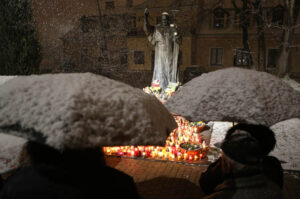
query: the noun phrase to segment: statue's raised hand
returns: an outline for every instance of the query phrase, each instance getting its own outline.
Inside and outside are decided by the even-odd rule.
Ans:
[[[144,12],[144,16],[147,17],[149,16],[149,12],[148,8],[145,8]]]

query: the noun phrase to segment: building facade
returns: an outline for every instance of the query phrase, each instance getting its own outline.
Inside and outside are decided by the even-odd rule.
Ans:
[[[243,49],[243,33],[240,20],[241,16],[230,0],[97,0],[55,0],[51,1],[33,1],[33,9],[42,47],[43,58],[41,68],[43,72],[93,72],[105,75],[140,87],[150,84],[153,68],[154,48],[148,41],[143,30],[144,16],[144,9],[148,7],[150,14],[150,22],[153,26],[160,22],[161,12],[168,12],[171,17],[172,23],[176,23],[183,39],[180,48],[179,62],[182,82],[188,75],[187,71],[194,72],[194,76],[206,72],[228,67],[250,67],[251,64]],[[280,39],[282,32],[281,26],[285,19],[283,0],[274,1],[266,1],[263,5],[264,32],[265,44],[264,65],[267,71],[276,73],[276,62],[282,42]],[[295,79],[300,80],[300,32],[300,28],[295,28],[293,35],[292,46],[289,57],[288,72]],[[249,13],[248,38],[253,67],[258,67],[258,25],[254,13]],[[240,1],[237,1],[237,7],[241,8]],[[299,16],[296,24],[300,24]]]

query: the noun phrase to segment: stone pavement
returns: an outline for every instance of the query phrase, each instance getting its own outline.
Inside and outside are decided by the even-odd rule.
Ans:
[[[198,199],[203,198],[204,194],[198,184],[198,180],[201,174],[207,167],[206,165],[188,165],[171,162],[147,160],[141,159],[136,159],[113,157],[107,157],[106,159],[108,165],[124,172],[133,177],[140,194],[143,199],[186,199],[184,198],[193,199]],[[284,199],[300,199],[300,172],[285,172],[284,177]]]

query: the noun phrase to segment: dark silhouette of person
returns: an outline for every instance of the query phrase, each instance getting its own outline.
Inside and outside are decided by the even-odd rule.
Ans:
[[[282,198],[283,172],[281,165],[278,159],[268,155],[270,151],[274,149],[276,142],[274,132],[267,127],[261,125],[239,124],[228,130],[223,142],[221,144],[221,148],[223,152],[221,157],[210,165],[206,171],[200,176],[199,183],[204,193],[209,195],[205,198]]]
[[[282,190],[283,188],[283,169],[280,162],[276,157],[272,156],[267,156],[263,158],[262,166],[264,174],[271,180],[277,184]]]
[[[1,175],[0,176],[0,192],[2,188],[4,183]]]
[[[7,179],[0,196],[1,199],[23,199],[27,198],[34,199],[72,199],[99,198],[140,198],[134,182],[132,178],[126,174],[113,168],[106,166],[104,156],[101,148],[73,149],[67,149],[60,151],[45,145],[35,142],[29,141],[26,148],[31,162],[31,166],[23,168]]]

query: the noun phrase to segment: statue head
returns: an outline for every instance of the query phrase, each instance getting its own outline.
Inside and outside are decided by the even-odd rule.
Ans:
[[[170,18],[168,13],[167,12],[163,12],[162,15],[161,24],[164,26],[168,26],[170,23]]]

